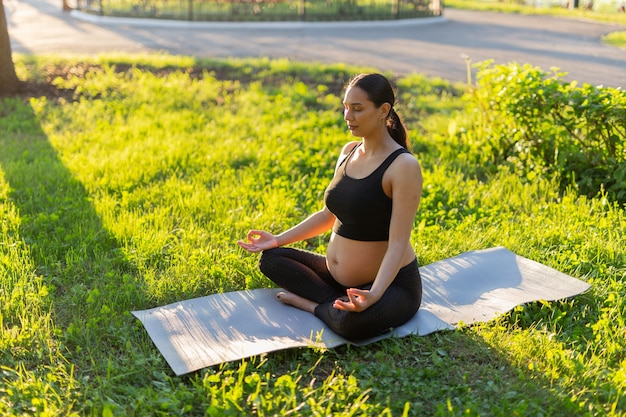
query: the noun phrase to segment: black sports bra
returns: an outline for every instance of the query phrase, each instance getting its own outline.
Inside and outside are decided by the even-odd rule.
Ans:
[[[363,241],[387,241],[389,237],[389,230],[392,208],[392,199],[384,193],[382,181],[384,173],[394,160],[402,153],[409,153],[407,149],[401,148],[396,150],[392,153],[367,177],[360,179],[352,178],[346,174],[346,166],[348,161],[359,146],[358,144],[341,163],[337,173],[325,191],[325,203],[327,207],[338,219],[333,228],[333,232],[348,239]]]

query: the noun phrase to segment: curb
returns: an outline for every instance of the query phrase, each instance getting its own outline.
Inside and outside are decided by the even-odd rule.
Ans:
[[[277,22],[223,22],[189,21],[143,18],[105,17],[90,14],[76,10],[71,10],[70,16],[78,20],[100,25],[116,25],[121,26],[125,25],[139,27],[150,27],[192,29],[292,29],[319,28],[362,28],[412,26],[417,26],[440,23],[448,20],[443,16],[428,18],[401,19],[395,20],[355,21],[331,22],[303,22],[299,21]]]

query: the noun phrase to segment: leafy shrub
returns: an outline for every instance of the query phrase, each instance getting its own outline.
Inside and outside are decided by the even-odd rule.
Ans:
[[[469,143],[470,153],[475,161],[489,167],[506,165],[514,172],[530,180],[538,176],[551,177],[556,175],[563,190],[573,184],[581,194],[591,197],[605,190],[608,197],[622,204],[626,202],[626,92],[620,90],[565,82],[562,78],[564,74],[554,69],[549,73],[535,67],[513,63],[506,65],[494,65],[490,60],[478,64],[477,85],[464,96],[473,110],[472,128],[461,134],[461,139]]]

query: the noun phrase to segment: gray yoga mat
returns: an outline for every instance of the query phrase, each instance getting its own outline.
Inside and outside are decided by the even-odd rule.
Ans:
[[[176,375],[181,375],[224,362],[237,360],[268,352],[297,347],[334,347],[351,342],[337,335],[313,315],[283,304],[276,299],[277,289],[256,289],[211,295],[179,302],[151,309],[131,312],[143,324],[149,335]],[[421,308],[411,320],[388,334],[358,343],[364,345],[389,337],[403,337],[411,334],[424,335],[446,329],[453,329],[460,323],[468,324],[487,321],[522,304],[538,300],[554,301],[579,294],[589,289],[589,284],[544,265],[517,255],[502,246],[484,250],[467,252],[460,255],[420,267],[423,283],[423,299]]]

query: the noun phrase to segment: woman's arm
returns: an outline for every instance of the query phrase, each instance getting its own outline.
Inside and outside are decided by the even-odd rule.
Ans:
[[[313,214],[297,225],[278,235],[275,235],[269,232],[254,229],[248,232],[246,241],[239,240],[237,243],[240,247],[251,252],[256,252],[286,245],[299,241],[305,240],[319,235],[331,229],[336,218],[324,205],[324,208]],[[337,161],[335,169],[335,173],[343,160],[346,156],[359,142],[353,141],[344,146]]]
[[[317,236],[331,229],[336,217],[325,207],[323,209],[313,214],[297,225],[278,235],[273,234],[262,230],[252,230],[247,233],[247,241],[238,241],[237,244],[244,249],[250,252],[258,252],[286,245],[313,237]]]
[[[325,207],[324,208],[310,216],[299,224],[276,236],[278,246],[282,246],[314,237],[326,232],[331,229],[335,220],[335,216]]]
[[[407,251],[410,247],[410,238],[414,223],[415,216],[420,202],[423,181],[420,167],[418,162],[414,157],[401,155],[398,159],[398,163],[392,164],[388,171],[391,186],[393,205],[388,246],[374,282],[369,290],[363,290],[352,288],[348,290],[349,302],[339,300],[334,303],[336,308],[348,311],[363,311],[378,301],[394,279],[402,266]]]
[[[314,237],[319,235],[331,229],[336,219],[335,215],[328,210],[325,205],[324,208],[309,217],[299,224],[275,237],[276,238],[278,246],[282,246]],[[361,142],[356,141],[352,141],[343,146],[341,153],[337,160],[335,168],[335,175],[337,175],[337,170],[345,158],[355,146]]]

